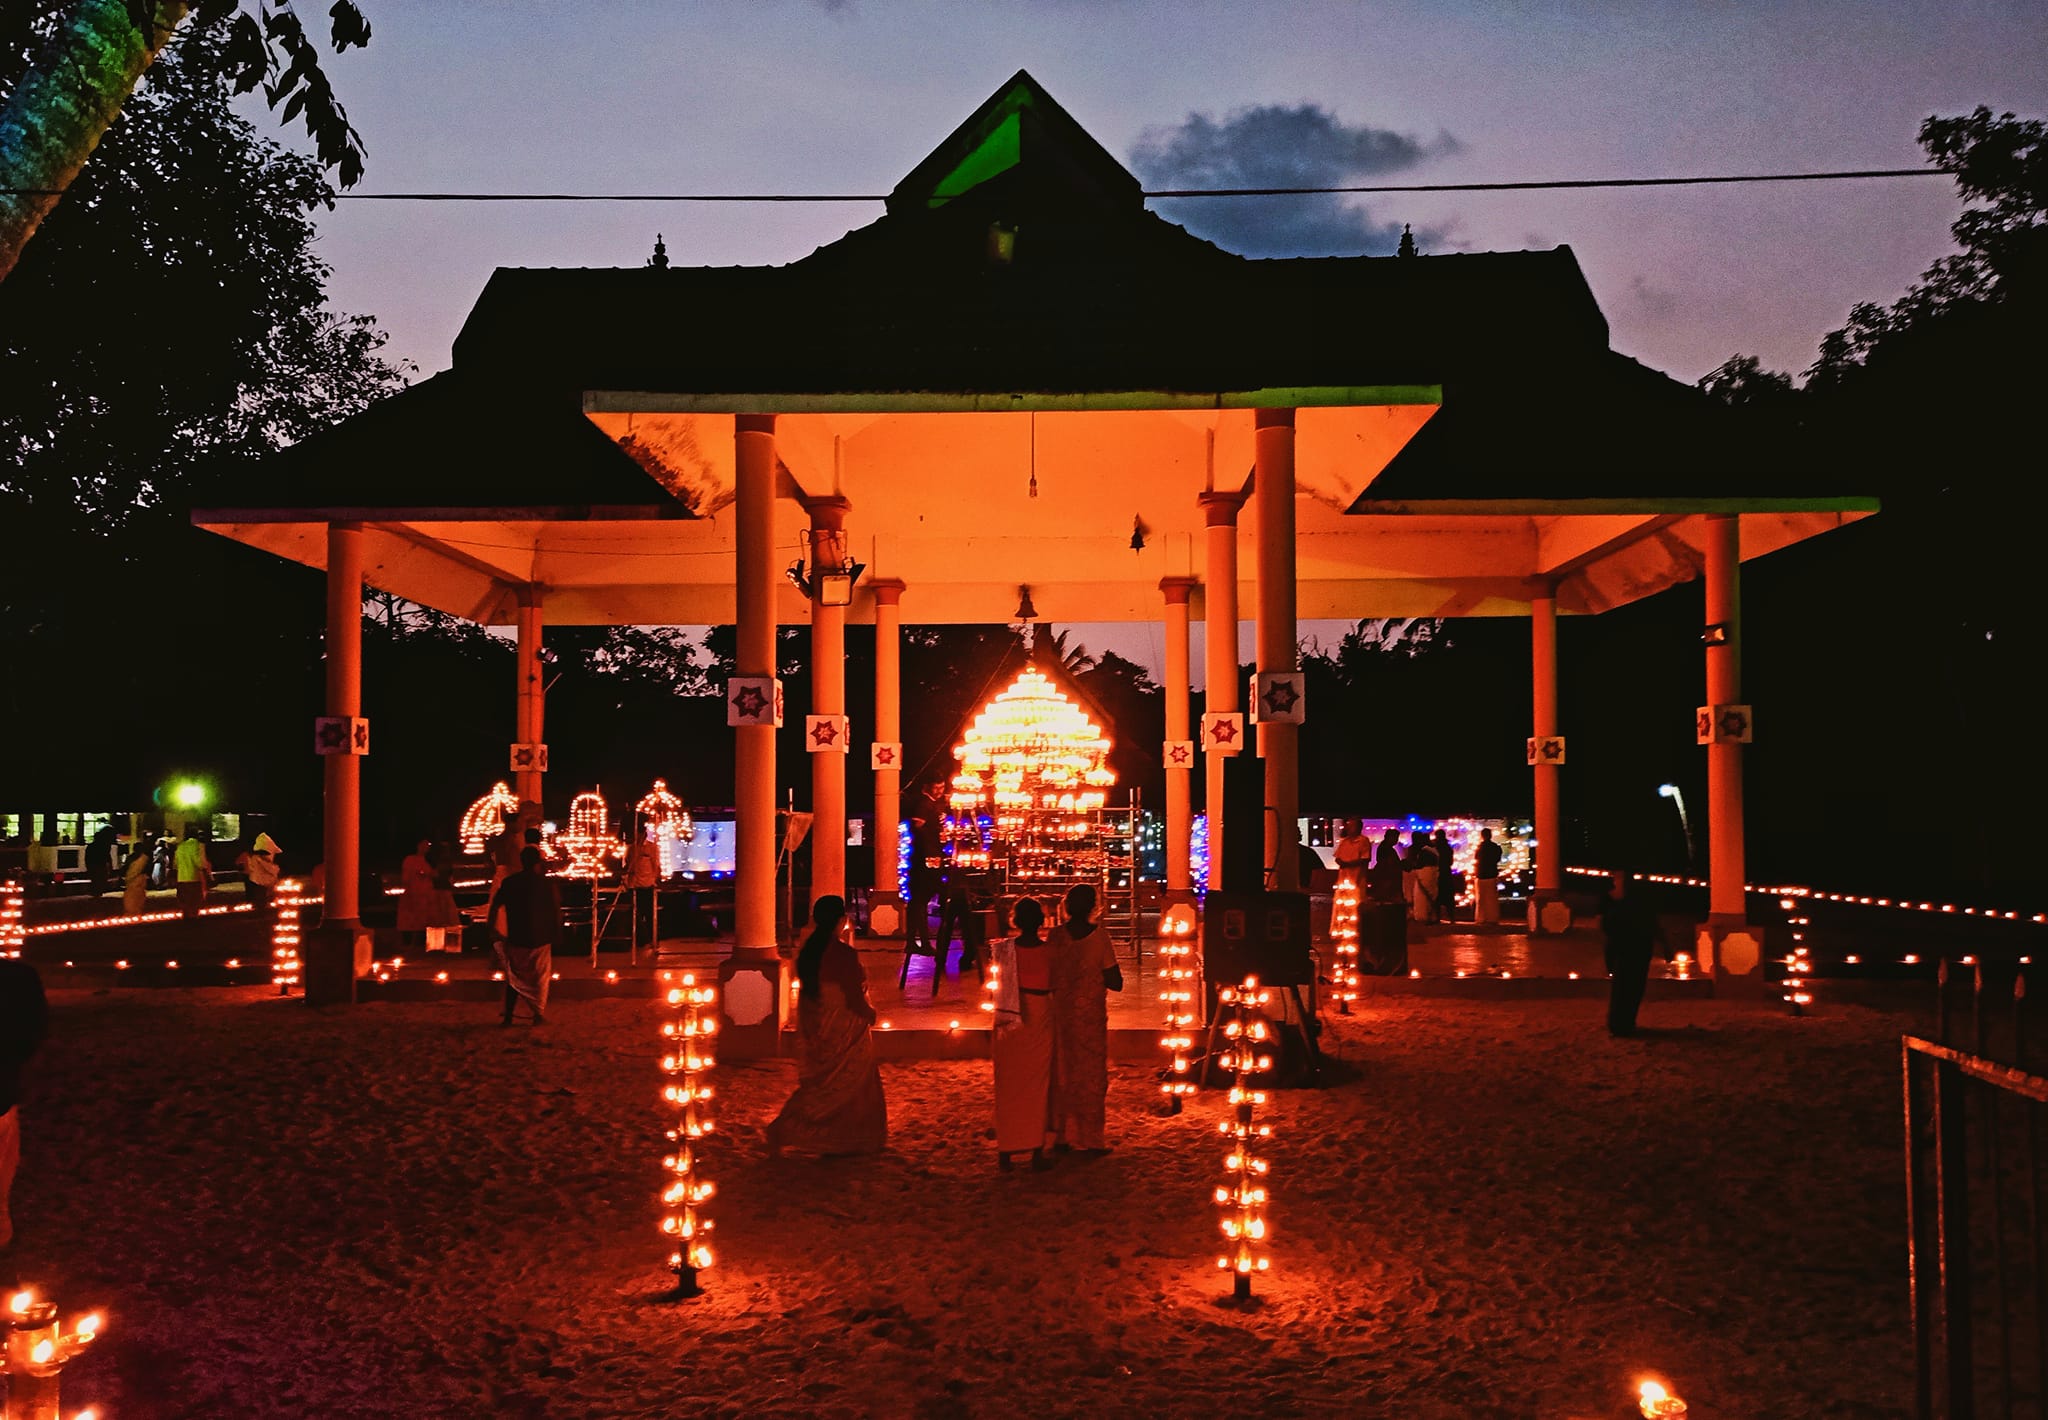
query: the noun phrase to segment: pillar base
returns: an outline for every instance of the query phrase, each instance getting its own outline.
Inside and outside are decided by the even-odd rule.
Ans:
[[[867,896],[867,918],[865,935],[874,938],[898,938],[903,937],[906,908],[901,895],[892,890],[870,890]]]
[[[1695,932],[1695,951],[1700,968],[1711,976],[1718,998],[1762,1001],[1773,993],[1764,973],[1764,928],[1747,923],[1742,916],[1730,914],[1710,914],[1708,920],[1698,925]]]
[[[1528,933],[1534,936],[1564,935],[1571,929],[1573,922],[1573,910],[1561,891],[1540,889],[1532,892],[1528,900]]]
[[[770,1058],[778,1053],[783,1020],[790,1007],[787,982],[793,978],[795,964],[774,952],[756,949],[737,949],[717,965],[720,1049],[735,1058]]]
[[[311,1006],[351,1005],[357,1002],[357,981],[370,973],[373,956],[373,940],[370,930],[352,922],[325,923],[305,932],[302,950],[304,999]]]

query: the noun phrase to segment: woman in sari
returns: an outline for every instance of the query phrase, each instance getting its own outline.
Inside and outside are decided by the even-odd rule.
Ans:
[[[991,949],[995,963],[996,1023],[992,1047],[998,1163],[1000,1171],[1012,1170],[1012,1154],[1029,1152],[1034,1171],[1052,1167],[1044,1149],[1052,1139],[1053,1010],[1051,949],[1040,934],[1045,912],[1036,900],[1025,898],[1016,903],[1011,916],[1019,932],[1014,941],[1000,939]]]
[[[828,894],[815,903],[812,930],[797,954],[799,1043],[798,1087],[767,1131],[772,1156],[791,1150],[828,1156],[881,1152],[887,1138],[886,1104],[869,1034],[877,1014],[868,999],[865,975],[856,952],[840,936],[847,908],[842,898]]]
[[[1065,900],[1066,920],[1053,930],[1049,939],[1055,1047],[1054,1088],[1055,1149],[1093,1156],[1109,1152],[1104,1137],[1107,1086],[1107,991],[1122,989],[1122,979],[1106,931],[1091,920],[1096,907],[1096,889],[1085,884],[1070,889]]]

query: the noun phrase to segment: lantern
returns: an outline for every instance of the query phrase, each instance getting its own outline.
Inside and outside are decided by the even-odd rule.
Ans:
[[[460,821],[459,834],[462,850],[465,854],[473,856],[483,853],[486,839],[503,832],[505,815],[517,812],[520,800],[506,784],[501,781],[494,784],[487,794],[473,802]]]
[[[662,1159],[667,1182],[661,1195],[664,1211],[660,1229],[673,1243],[667,1265],[677,1276],[676,1297],[699,1295],[698,1274],[712,1265],[712,1253],[706,1239],[713,1226],[702,1209],[715,1192],[715,1185],[701,1173],[700,1142],[715,1129],[707,1104],[713,1093],[702,1078],[715,1066],[715,1038],[718,1027],[715,986],[699,984],[695,975],[687,972],[664,996],[671,1013],[662,1025],[663,1049],[661,1067],[668,1080],[662,1095],[675,1114],[666,1135],[672,1151]]]
[[[1230,1013],[1223,1030],[1227,1040],[1219,1060],[1235,1077],[1229,1096],[1231,1115],[1218,1126],[1230,1145],[1224,1159],[1226,1182],[1215,1189],[1215,1200],[1222,1211],[1221,1228],[1228,1245],[1217,1266],[1233,1275],[1233,1298],[1243,1300],[1252,1297],[1252,1275],[1268,1270],[1269,1263],[1262,1246],[1267,1234],[1265,1219],[1267,1160],[1252,1151],[1257,1143],[1271,1136],[1271,1125],[1256,1122],[1255,1111],[1267,1101],[1266,1091],[1250,1089],[1251,1078],[1272,1068],[1272,1057],[1261,1052],[1271,1033],[1262,1009],[1271,999],[1270,992],[1260,989],[1256,977],[1246,977],[1240,985],[1218,990],[1218,1007]]]

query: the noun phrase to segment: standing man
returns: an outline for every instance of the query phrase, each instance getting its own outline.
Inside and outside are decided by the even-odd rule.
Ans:
[[[1499,924],[1498,874],[1502,851],[1499,844],[1495,842],[1490,828],[1482,828],[1481,840],[1476,850],[1474,868],[1475,883],[1476,921],[1482,924]]]
[[[561,898],[555,881],[544,873],[542,848],[530,844],[520,851],[521,870],[504,880],[493,897],[489,911],[489,922],[504,978],[505,994],[501,1024],[511,1026],[519,1000],[528,1002],[535,1026],[542,1025],[552,976],[552,948],[564,938]]]
[[[211,870],[204,839],[196,822],[188,821],[184,826],[182,839],[174,854],[177,897],[182,917],[187,920],[195,920],[210,888]]]
[[[623,868],[624,883],[633,893],[633,919],[636,945],[645,945],[655,941],[654,907],[656,890],[660,880],[660,862],[657,847],[643,832],[629,845]]]
[[[9,1200],[20,1157],[20,1118],[18,1109],[22,1069],[43,1041],[47,1027],[46,1001],[39,975],[29,963],[15,956],[0,957],[0,1287],[10,1290],[18,1283],[12,1255],[13,1232]]]
[[[1607,1030],[1614,1037],[1626,1037],[1635,1034],[1637,1014],[1646,990],[1647,975],[1653,950],[1662,943],[1661,927],[1652,905],[1639,884],[1632,888],[1625,872],[1613,873],[1607,896],[1601,901],[1600,918],[1605,937],[1604,954],[1611,980]]]
[[[268,907],[281,876],[281,866],[278,860],[280,848],[267,832],[259,832],[244,864],[245,874],[245,896],[256,910],[261,911]]]

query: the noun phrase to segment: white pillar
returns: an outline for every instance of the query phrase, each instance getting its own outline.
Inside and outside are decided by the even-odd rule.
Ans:
[[[536,745],[544,741],[544,683],[541,654],[542,638],[542,594],[539,586],[528,584],[517,589],[517,665],[516,742]],[[543,773],[537,767],[520,770],[515,774],[517,796],[523,801],[543,802]]]
[[[845,715],[845,605],[828,605],[816,592],[817,579],[824,568],[841,564],[846,559],[844,525],[850,501],[837,495],[806,499],[805,507],[811,518],[810,554],[814,591],[811,601],[811,698],[813,715]],[[846,791],[847,747],[843,739],[834,750],[809,753],[812,809],[810,901],[830,894],[844,899],[846,892]]]
[[[900,693],[900,599],[906,585],[897,579],[876,579],[869,584],[875,599],[875,742],[901,747]],[[872,888],[877,898],[898,893],[897,855],[901,816],[901,764],[894,762],[874,768],[874,859]]]
[[[1169,744],[1190,744],[1190,621],[1189,598],[1195,579],[1184,576],[1164,578],[1160,585],[1165,600],[1164,737]],[[1190,852],[1192,763],[1165,766],[1166,818],[1166,890],[1176,898],[1185,898],[1191,890]]]
[[[1719,928],[1739,928],[1746,924],[1742,743],[1717,736],[1707,747],[1708,765],[1709,921]],[[1706,517],[1706,622],[1718,630],[1709,635],[1705,649],[1706,702],[1711,706],[1735,705],[1742,701],[1740,664],[1739,517],[1733,514]]]
[[[776,573],[773,556],[776,453],[773,415],[741,414],[735,422],[736,491],[735,510],[736,566],[736,674],[745,677],[773,677],[777,674],[775,593]],[[736,727],[735,840],[736,950],[745,953],[773,953],[776,948],[776,731],[772,723]]]
[[[1531,734],[1537,748],[1531,770],[1536,844],[1535,884],[1528,917],[1531,932],[1560,933],[1570,928],[1571,915],[1563,900],[1564,849],[1561,810],[1561,767],[1554,756],[1545,752],[1545,744],[1558,736],[1558,693],[1557,620],[1555,588],[1546,588],[1545,593],[1531,598],[1532,702]]]
[[[1256,410],[1254,500],[1258,521],[1256,581],[1256,662],[1259,673],[1297,670],[1294,411],[1290,409]],[[1265,777],[1265,862],[1271,866],[1274,891],[1291,892],[1302,889],[1295,838],[1298,809],[1298,725],[1262,720],[1258,736]]]
[[[357,523],[329,523],[327,530],[325,677],[325,714],[330,717],[358,718],[361,713],[361,632],[363,589],[363,528]],[[360,755],[346,752],[324,754],[324,893],[322,925],[353,928],[359,920],[360,812]]]
[[[1209,712],[1235,712],[1241,704],[1238,682],[1238,592],[1237,517],[1245,499],[1241,493],[1206,492],[1198,498],[1205,515],[1205,709]],[[1231,830],[1224,818],[1224,756],[1214,753],[1204,744],[1209,890],[1221,889],[1225,836]],[[1258,825],[1240,825],[1236,831],[1257,835]]]

